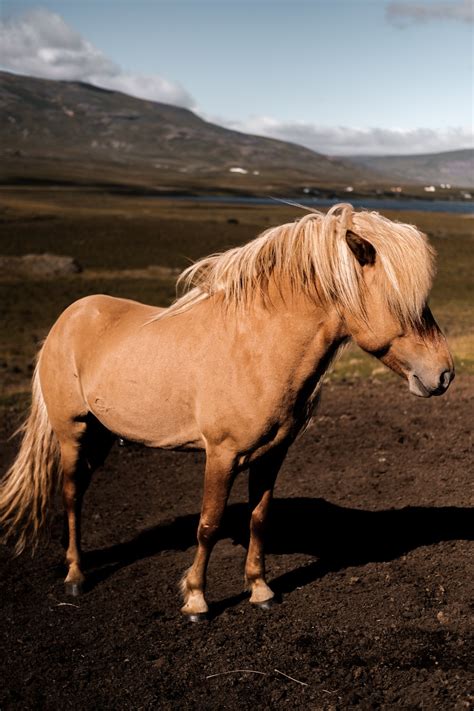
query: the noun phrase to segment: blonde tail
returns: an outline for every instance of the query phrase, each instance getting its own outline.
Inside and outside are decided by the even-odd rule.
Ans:
[[[32,402],[29,417],[18,432],[23,432],[23,439],[16,459],[0,484],[0,536],[3,542],[15,538],[15,551],[18,555],[29,545],[34,550],[38,543],[40,533],[47,520],[51,501],[59,484],[61,477],[59,444],[51,427],[41,389],[37,364],[32,383]]]

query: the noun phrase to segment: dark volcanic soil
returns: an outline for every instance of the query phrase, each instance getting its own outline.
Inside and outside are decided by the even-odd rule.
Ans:
[[[214,619],[194,626],[180,616],[177,582],[192,560],[202,481],[202,456],[146,450],[135,446],[115,448],[90,489],[85,506],[84,536],[90,590],[78,600],[63,595],[59,514],[55,517],[52,541],[35,556],[12,559],[9,550],[0,548],[0,709],[377,709],[469,709],[473,700],[472,587],[472,460],[468,451],[474,381],[460,376],[445,397],[422,401],[411,397],[402,382],[344,383],[326,386],[314,426],[293,447],[278,480],[267,556],[269,580],[283,601],[267,613],[251,608],[241,587],[246,535],[245,474],[236,483],[224,529],[211,561],[208,590]],[[14,422],[3,424],[2,473],[14,453],[15,444],[5,442]]]

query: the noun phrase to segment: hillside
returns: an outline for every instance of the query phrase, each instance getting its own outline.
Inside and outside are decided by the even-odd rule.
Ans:
[[[431,184],[438,185],[442,183],[454,186],[474,187],[474,148],[454,151],[431,154],[396,156],[351,156],[344,159],[352,162],[356,165],[377,172],[386,179],[388,178],[404,183]]]
[[[184,177],[219,179],[225,176],[235,181],[247,176],[260,176],[267,180],[280,178],[331,183],[363,182],[372,176],[366,168],[327,157],[295,144],[236,132],[205,121],[189,110],[166,104],[141,100],[118,92],[102,89],[79,82],[45,80],[0,72],[0,129],[4,144],[1,151],[5,176],[31,172],[31,166],[40,160],[50,173],[67,170],[73,173],[79,165],[84,176],[96,176],[101,173],[100,166],[106,166],[146,173],[149,181],[163,183],[166,175],[180,174]],[[248,172],[231,174],[230,169],[236,167]]]

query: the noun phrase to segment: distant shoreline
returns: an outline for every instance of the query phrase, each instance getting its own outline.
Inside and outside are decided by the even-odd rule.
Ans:
[[[357,208],[396,210],[404,211],[408,210],[418,210],[430,212],[442,212],[460,214],[474,214],[474,202],[468,200],[464,201],[446,200],[432,200],[420,198],[353,198],[349,195],[339,196],[332,198],[301,198],[297,197],[279,198],[237,195],[197,195],[178,193],[157,193],[146,196],[152,199],[163,199],[204,203],[264,205],[284,205],[286,201],[300,204],[306,207],[329,207],[335,204],[346,201]]]
[[[450,194],[425,195],[418,193],[391,194],[387,189],[377,194],[369,188],[354,188],[352,193],[337,186],[316,188],[309,194],[302,194],[301,190],[292,191],[288,186],[268,186],[268,192],[257,190],[233,189],[227,186],[205,186],[154,185],[123,183],[102,180],[92,181],[75,178],[66,179],[0,175],[0,192],[31,191],[63,192],[113,195],[125,198],[143,198],[151,200],[160,200],[230,205],[283,206],[285,202],[304,205],[306,207],[325,208],[341,202],[347,202],[358,208],[380,210],[442,212],[453,214],[474,215],[474,197],[459,199],[457,196],[465,192],[471,195],[470,189],[456,188],[456,195]]]

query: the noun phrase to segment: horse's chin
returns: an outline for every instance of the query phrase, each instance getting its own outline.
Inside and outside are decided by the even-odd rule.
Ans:
[[[409,389],[411,393],[418,397],[427,398],[431,397],[433,393],[427,388],[419,377],[414,373],[410,373],[408,377]]]

